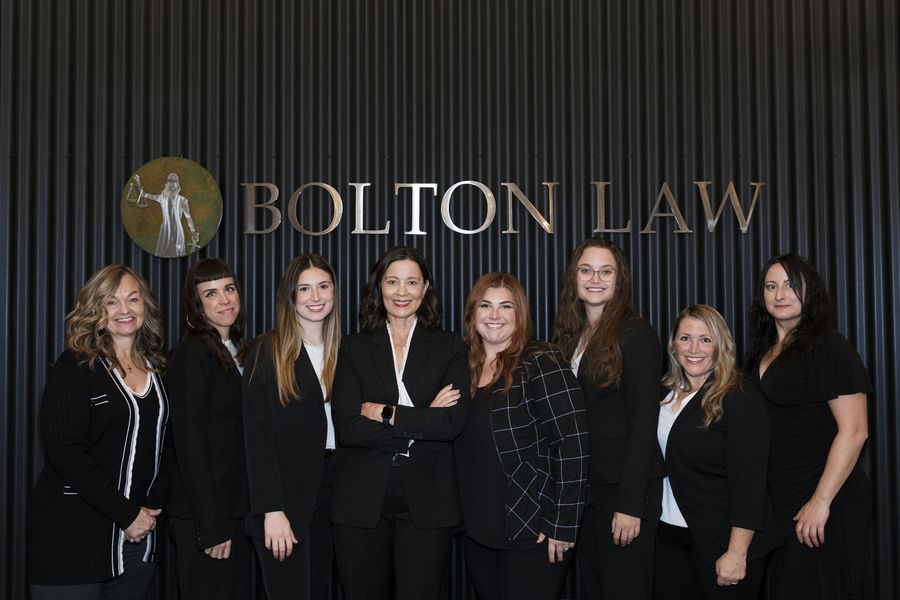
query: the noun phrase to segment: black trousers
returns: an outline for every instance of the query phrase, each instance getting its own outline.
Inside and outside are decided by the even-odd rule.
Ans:
[[[382,512],[377,525],[371,529],[334,524],[334,538],[340,579],[346,600],[438,600],[445,598],[452,528],[420,529],[412,523],[403,485],[401,468],[392,468]]]
[[[591,502],[586,508],[575,550],[575,557],[580,575],[580,583],[583,590],[582,597],[598,600],[646,600],[650,599],[653,576],[654,545],[659,519],[642,519],[640,533],[628,546],[618,546],[613,543],[611,528],[618,488],[617,484],[605,486],[595,486],[590,489]],[[654,506],[661,506],[661,480],[652,480],[648,503],[655,502]]]
[[[176,550],[175,563],[180,596],[185,599],[214,600],[242,599],[251,596],[249,577],[250,545],[244,529],[244,519],[230,519],[232,549],[228,559],[213,559],[196,546],[195,520],[168,517],[169,531]]]
[[[464,534],[463,545],[469,574],[478,594],[479,600],[555,600],[559,595],[570,561],[567,555],[563,562],[549,563],[547,543],[533,544],[532,548],[517,550],[494,549],[483,545]]]
[[[737,600],[753,600],[761,597],[766,561],[765,557],[748,561],[746,578],[735,585],[718,586],[716,582],[715,565],[709,563],[699,550],[689,529],[660,523],[656,541],[656,549],[653,600],[714,600],[718,599]]]

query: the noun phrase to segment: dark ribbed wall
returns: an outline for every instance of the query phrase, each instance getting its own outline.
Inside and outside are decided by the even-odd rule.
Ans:
[[[619,228],[631,217],[633,232],[611,236],[631,255],[639,308],[664,336],[682,306],[702,301],[720,308],[745,348],[748,310],[757,273],[769,255],[791,250],[806,255],[821,269],[836,301],[839,328],[859,350],[875,384],[865,462],[875,488],[875,561],[880,598],[899,598],[900,416],[896,410],[900,283],[900,210],[898,6],[894,0],[748,1],[416,1],[226,2],[204,0],[159,2],[0,0],[0,354],[0,379],[7,398],[0,411],[3,452],[0,462],[1,595],[23,598],[26,494],[42,463],[36,416],[48,366],[63,347],[63,322],[80,286],[100,265],[120,261],[134,266],[150,280],[169,317],[169,340],[176,340],[177,290],[191,259],[161,260],[138,249],[123,232],[118,199],[128,176],[147,160],[173,154],[201,162],[217,179],[225,201],[222,227],[200,256],[221,256],[234,264],[244,281],[252,335],[272,326],[274,287],[286,262],[296,253],[313,249],[331,258],[340,276],[344,327],[354,332],[360,287],[373,258],[390,245],[407,242],[422,249],[434,264],[448,328],[460,329],[463,296],[479,274],[496,269],[513,271],[527,284],[539,337],[549,333],[562,268],[572,247],[591,232],[598,218],[591,181],[607,181],[607,224]],[[321,238],[300,235],[287,222],[270,235],[246,236],[242,182],[272,182],[280,188],[283,212],[292,190],[309,181],[329,182],[344,198],[344,219],[334,232]],[[497,220],[483,233],[464,237],[440,222],[439,198],[455,181],[484,181],[498,199]],[[755,181],[765,183],[746,235],[728,208],[714,234],[707,231],[695,181],[708,181],[715,206],[732,180],[747,210]],[[501,234],[508,227],[505,182],[515,182],[546,213],[545,181],[557,181],[556,232],[548,236],[519,206],[514,213],[519,235]],[[656,220],[656,234],[640,234],[663,182],[668,182],[693,233],[676,235],[672,218]],[[394,196],[394,182],[435,182],[439,195],[423,195],[423,236],[403,235],[411,227],[409,190]],[[323,229],[332,218],[326,194],[312,189],[301,197],[300,221],[309,229]],[[485,212],[473,187],[455,193],[452,216],[462,227],[477,228]],[[390,235],[354,235],[353,182],[368,182],[366,228],[379,228],[390,219]],[[464,598],[465,580],[458,553],[453,568],[453,596]]]

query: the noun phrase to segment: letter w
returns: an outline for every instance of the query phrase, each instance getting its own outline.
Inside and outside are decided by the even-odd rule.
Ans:
[[[709,232],[713,233],[728,202],[732,205],[742,233],[746,234],[758,200],[759,194],[766,183],[758,182],[751,182],[754,191],[749,210],[745,217],[742,209],[740,200],[736,192],[733,182],[729,181],[725,194],[714,217],[708,188],[712,181],[694,181],[699,190]]]

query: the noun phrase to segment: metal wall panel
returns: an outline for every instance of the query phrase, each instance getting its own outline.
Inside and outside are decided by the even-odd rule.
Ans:
[[[699,300],[720,308],[744,348],[748,309],[758,269],[771,254],[795,250],[818,264],[836,300],[839,328],[860,351],[876,387],[865,462],[876,492],[875,560],[880,598],[900,597],[897,573],[900,493],[900,418],[896,409],[900,281],[900,163],[898,159],[898,6],[894,0],[749,1],[553,0],[403,0],[71,2],[0,0],[0,353],[0,377],[7,399],[0,410],[0,428],[6,440],[0,465],[0,521],[4,533],[0,586],[4,597],[24,597],[25,495],[43,461],[35,418],[48,366],[63,347],[63,320],[84,280],[104,263],[125,261],[147,276],[169,316],[169,340],[176,340],[177,287],[191,259],[156,259],[137,248],[124,233],[117,201],[127,178],[140,164],[162,155],[179,155],[200,162],[217,178],[225,200],[222,227],[200,256],[221,256],[234,264],[244,280],[250,332],[256,335],[272,325],[274,288],[285,263],[299,251],[315,250],[331,258],[340,276],[344,327],[353,332],[361,283],[378,253],[397,242],[417,245],[433,262],[449,328],[459,329],[465,292],[480,274],[496,269],[513,271],[527,284],[539,338],[549,335],[560,275],[570,249],[593,230],[598,218],[592,181],[607,181],[607,225],[621,227],[631,218],[632,232],[611,235],[632,257],[639,310],[665,335],[680,307]],[[280,188],[282,211],[292,190],[309,181],[329,182],[344,199],[344,218],[335,232],[322,237],[300,235],[286,221],[271,235],[247,236],[242,182],[272,182]],[[496,220],[478,235],[460,235],[443,226],[438,199],[454,182],[483,181],[498,199]],[[747,210],[753,182],[766,183],[745,235],[728,209],[713,234],[707,231],[695,181],[708,181],[715,206],[732,180]],[[547,211],[544,181],[556,181],[555,233],[549,236],[518,206],[513,217],[520,234],[509,236],[505,182],[516,182],[541,211]],[[640,234],[663,182],[669,185],[693,233],[675,233],[673,218],[657,219],[655,234]],[[436,182],[439,194],[422,197],[423,236],[405,235],[413,222],[408,189],[394,195],[395,182]],[[484,204],[473,187],[456,192],[451,212],[458,225],[474,229],[484,217]],[[311,230],[331,221],[326,195],[309,190],[300,200],[299,219]],[[392,226],[389,235],[354,235],[354,182],[368,182],[365,227]],[[467,582],[457,553],[453,568],[454,596],[463,598]]]

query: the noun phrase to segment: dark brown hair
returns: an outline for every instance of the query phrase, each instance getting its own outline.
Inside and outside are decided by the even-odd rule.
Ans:
[[[244,316],[243,295],[238,279],[227,262],[218,258],[208,258],[196,262],[186,273],[182,290],[181,319],[185,334],[195,336],[203,342],[208,352],[212,356],[224,367],[228,368],[234,362],[227,348],[222,344],[218,331],[207,320],[197,288],[199,284],[232,277],[242,305],[228,335],[237,349],[237,361],[241,364],[248,348],[243,336]]]
[[[422,272],[423,284],[427,283],[428,287],[421,304],[416,314],[419,325],[428,328],[440,327],[442,320],[442,310],[436,293],[434,280],[430,266],[423,256],[414,248],[407,246],[395,246],[386,251],[378,260],[372,268],[363,289],[361,305],[359,311],[360,326],[365,331],[374,331],[383,325],[386,321],[386,312],[380,290],[381,280],[391,263],[402,260],[410,260],[416,263]]]

